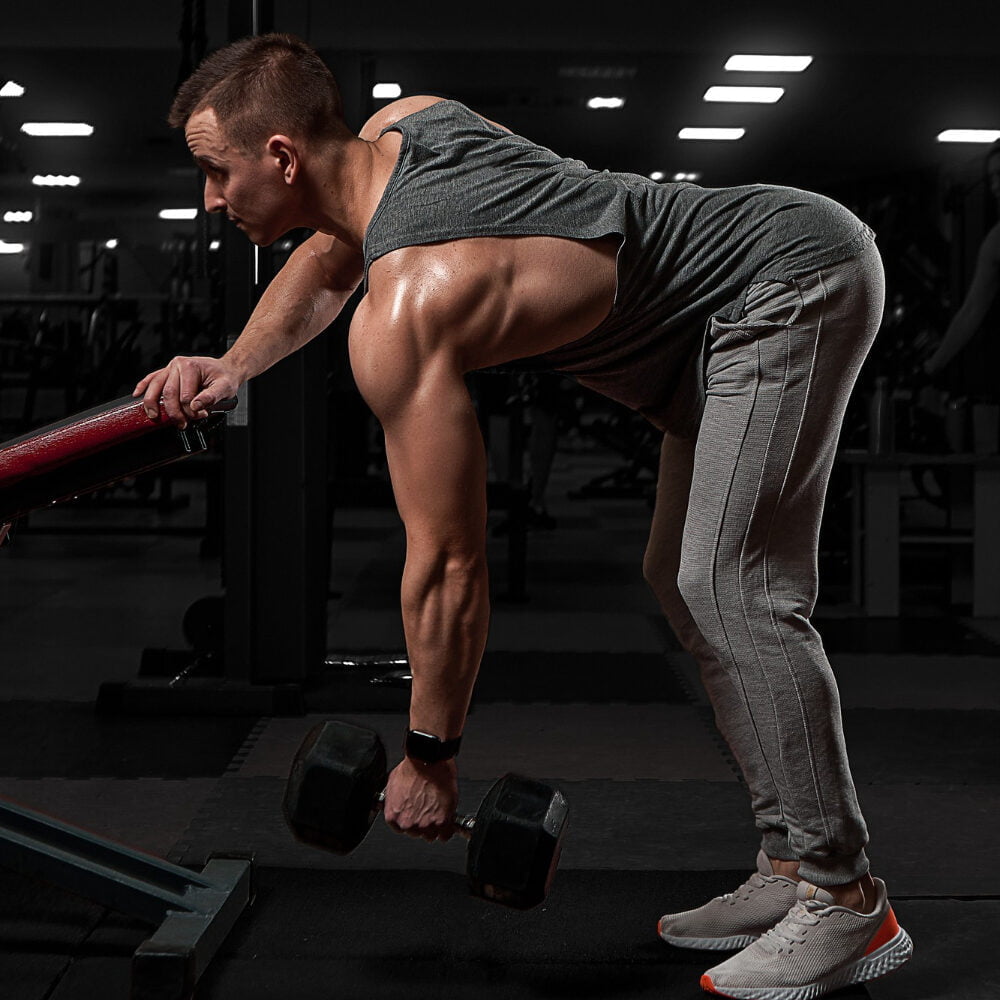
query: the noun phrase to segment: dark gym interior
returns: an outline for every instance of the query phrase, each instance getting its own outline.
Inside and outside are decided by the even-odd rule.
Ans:
[[[659,455],[655,431],[640,418],[566,381],[486,373],[469,382],[489,445],[492,625],[459,762],[461,811],[473,813],[500,774],[527,773],[558,787],[570,805],[559,870],[543,904],[522,912],[469,896],[464,838],[425,846],[378,823],[349,857],[318,850],[291,837],[281,806],[295,750],[313,726],[333,718],[376,729],[397,759],[410,695],[398,597],[405,542],[390,490],[379,428],[354,387],[345,349],[349,308],[325,335],[260,379],[190,457],[16,519],[0,554],[0,995],[7,1000],[98,1000],[161,995],[160,951],[171,927],[199,940],[198,998],[697,998],[706,955],[667,946],[656,935],[657,917],[734,888],[752,869],[758,843],[745,786],[718,733],[692,661],[677,645],[640,573]],[[990,182],[986,153],[1000,136],[999,9],[979,2],[887,4],[619,4],[605,10],[563,2],[330,4],[315,0],[182,0],[83,4],[52,0],[4,11],[0,42],[0,445],[130,393],[139,377],[176,354],[221,354],[239,332],[254,297],[306,233],[257,252],[220,217],[160,218],[161,211],[201,207],[201,181],[182,139],[164,121],[175,88],[206,52],[255,31],[286,30],[310,40],[336,73],[354,129],[386,102],[375,84],[454,98],[542,144],[594,166],[718,186],[762,181],[819,191],[845,204],[876,231],[889,282],[884,322],[849,406],[822,527],[817,624],[840,685],[852,769],[872,836],[868,853],[916,947],[902,971],[835,995],[876,1000],[1000,998],[991,944],[1000,930],[1000,584],[1000,390],[1000,294],[970,340],[929,386],[921,372],[964,303],[986,235],[999,224],[1000,182]],[[732,53],[811,54],[803,73],[739,74],[723,69]],[[777,104],[708,104],[704,90],[733,81],[785,87]],[[87,122],[93,135],[48,139],[23,132],[24,122]],[[23,861],[37,813],[54,821],[42,862]],[[745,127],[737,142],[679,140],[683,127]],[[544,423],[557,437],[550,469],[539,473],[532,448]],[[87,831],[78,865],[60,823]],[[137,851],[161,862],[142,889]],[[38,186],[34,177],[79,176],[76,187]],[[974,141],[938,141],[947,129],[980,130]],[[589,109],[592,97],[625,99],[621,108]]]

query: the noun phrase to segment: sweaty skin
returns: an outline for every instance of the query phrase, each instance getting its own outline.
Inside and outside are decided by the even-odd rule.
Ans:
[[[369,290],[355,311],[348,339],[356,384],[384,429],[388,466],[408,545],[401,589],[402,618],[413,679],[409,726],[447,739],[461,735],[487,635],[489,610],[486,552],[486,459],[478,422],[463,379],[467,372],[554,349],[590,333],[611,310],[616,290],[617,238],[588,241],[533,237],[471,238],[400,249],[376,260],[369,269]],[[317,144],[302,136],[274,135],[259,150],[241,151],[229,143],[211,108],[193,114],[185,130],[190,149],[205,174],[205,210],[226,213],[255,244],[267,245],[295,227],[317,230],[293,254],[265,292],[240,337],[223,358],[178,358],[141,380],[135,390],[152,416],[161,396],[169,416],[182,426],[320,333],[333,321],[362,279],[362,240],[396,163],[402,140],[398,132],[379,133],[399,119],[438,102],[438,97],[413,97],[392,103],[373,117],[356,137],[338,146]],[[384,813],[393,828],[430,840],[450,838],[457,797],[457,769],[454,761],[430,766],[405,758],[389,777]]]

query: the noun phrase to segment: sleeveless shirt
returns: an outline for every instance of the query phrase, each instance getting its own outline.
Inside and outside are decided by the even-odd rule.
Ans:
[[[405,117],[382,131],[399,131],[402,142],[395,168],[366,232],[363,249],[365,292],[372,261],[401,247],[473,237],[554,236],[581,240],[616,235],[621,241],[617,261],[617,290],[610,314],[589,334],[557,349],[520,360],[504,368],[557,371],[647,416],[656,426],[690,434],[696,428],[704,398],[703,359],[710,318],[739,319],[748,285],[761,281],[781,281],[856,256],[874,236],[871,230],[841,205],[823,196],[795,189],[761,184],[711,189],[688,183],[659,183],[635,174],[595,170],[491,124],[458,102],[443,101]]]

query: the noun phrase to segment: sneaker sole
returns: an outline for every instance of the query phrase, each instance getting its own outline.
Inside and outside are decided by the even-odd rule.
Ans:
[[[837,989],[878,978],[896,969],[911,958],[913,950],[912,940],[901,927],[897,934],[888,942],[869,954],[833,972],[811,984],[795,987],[753,988],[727,987],[726,991],[716,988],[707,974],[702,976],[701,985],[706,992],[735,1000],[813,1000]]]

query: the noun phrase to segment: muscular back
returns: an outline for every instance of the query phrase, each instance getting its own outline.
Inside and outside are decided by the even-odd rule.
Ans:
[[[361,303],[359,326],[373,321],[383,326],[409,316],[408,326],[424,328],[427,324],[413,321],[420,315],[433,315],[435,321],[426,336],[447,336],[471,370],[545,352],[584,336],[600,323],[611,309],[616,291],[616,255],[620,241],[616,236],[586,241],[544,236],[488,237],[465,238],[404,247],[379,257],[369,269],[369,293]],[[360,137],[385,148],[393,160],[400,152],[401,135],[388,130],[398,121],[441,101],[438,97],[416,96],[397,101],[378,112],[362,129]],[[504,126],[491,122],[497,128],[508,132]]]
[[[366,326],[373,322],[381,326],[401,324],[427,338],[426,351],[440,347],[445,339],[467,371],[550,351],[586,335],[604,319],[615,301],[617,237],[582,241],[543,236],[470,238],[403,248],[381,257],[370,267],[369,295],[363,300],[356,323]]]

